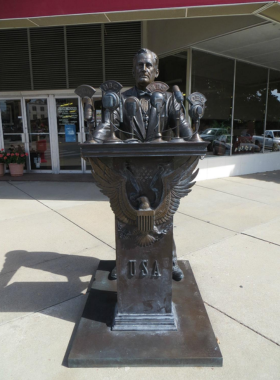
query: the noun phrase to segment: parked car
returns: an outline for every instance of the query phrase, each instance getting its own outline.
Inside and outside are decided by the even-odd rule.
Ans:
[[[207,148],[209,152],[213,150],[213,141],[217,139],[218,139],[219,136],[224,135],[228,133],[227,129],[221,128],[207,128],[207,129],[201,132],[200,137],[205,141],[206,141],[210,142]]]
[[[212,144],[213,148],[213,155],[229,155],[230,153],[231,135],[222,135],[216,140],[214,140]]]
[[[253,142],[261,147],[265,144],[265,149],[268,149],[274,151],[279,151],[280,147],[280,130],[266,130],[264,136],[262,133],[262,136],[253,136]]]
[[[251,153],[255,153],[260,152],[260,147],[252,143],[250,139],[249,138],[246,142],[246,138],[243,135],[240,139],[240,137],[233,136],[232,153],[232,154]],[[230,135],[223,135],[218,138],[218,139],[213,141],[213,154],[216,155],[229,155],[230,153],[231,137]]]

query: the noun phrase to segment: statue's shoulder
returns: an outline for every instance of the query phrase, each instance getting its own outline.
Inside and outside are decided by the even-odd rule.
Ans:
[[[136,87],[133,87],[121,93],[122,97],[125,99],[131,96],[133,96],[137,97],[137,92],[135,88]]]

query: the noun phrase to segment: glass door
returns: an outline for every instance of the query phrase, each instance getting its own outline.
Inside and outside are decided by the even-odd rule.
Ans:
[[[48,102],[47,98],[36,98],[32,99],[25,99],[26,112],[27,128],[27,140],[29,144],[30,168],[32,170],[51,170],[52,168],[51,154],[50,139],[49,120],[48,109]]]
[[[79,98],[55,98],[56,106],[57,130],[58,140],[59,156],[60,170],[81,171],[82,169],[82,162],[79,144],[81,140],[80,116],[79,107]]]
[[[25,151],[25,140],[23,124],[22,108],[21,99],[10,99],[8,100],[4,99],[0,99],[1,118],[2,126],[2,134],[1,139],[3,147],[2,148],[8,153],[12,153],[13,149],[17,149]]]

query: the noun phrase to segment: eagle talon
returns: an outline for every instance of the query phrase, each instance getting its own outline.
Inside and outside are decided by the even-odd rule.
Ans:
[[[113,280],[116,280],[117,278],[117,270],[116,265],[113,270],[112,270],[110,274],[110,278]]]
[[[183,271],[182,271],[178,265],[177,260],[174,260],[173,258],[172,275],[173,280],[177,281],[181,281],[184,277]]]

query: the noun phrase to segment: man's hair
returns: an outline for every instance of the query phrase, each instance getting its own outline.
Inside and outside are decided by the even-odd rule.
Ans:
[[[157,55],[153,52],[148,49],[144,48],[141,48],[135,55],[133,59],[133,67],[135,66],[136,62],[137,59],[139,55],[144,54],[151,54],[153,58],[156,68],[158,68],[159,60]]]

